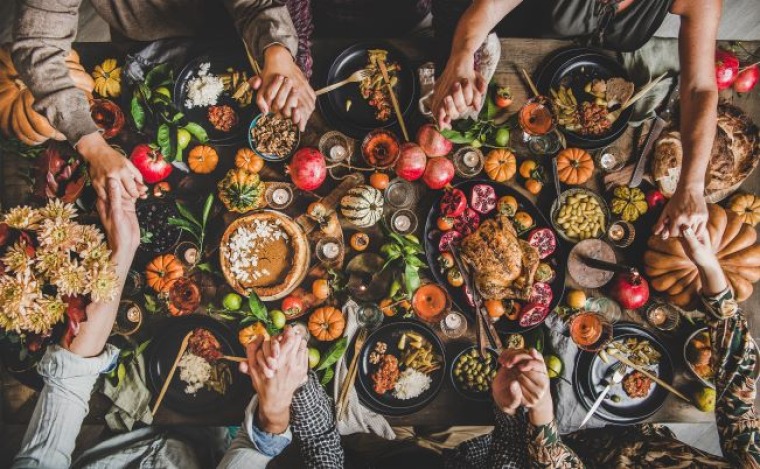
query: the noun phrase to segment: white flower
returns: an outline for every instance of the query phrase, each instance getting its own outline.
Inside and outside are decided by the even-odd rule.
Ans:
[[[68,204],[63,202],[59,199],[50,199],[47,205],[39,210],[39,212],[42,217],[60,222],[68,222],[75,218],[77,214],[73,204]]]
[[[3,221],[6,223],[12,228],[25,230],[30,229],[35,229],[41,220],[41,217],[38,211],[28,206],[18,206],[9,210],[3,218]]]

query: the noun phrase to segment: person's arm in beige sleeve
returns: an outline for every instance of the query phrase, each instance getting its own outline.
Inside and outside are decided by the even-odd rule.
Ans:
[[[34,109],[46,117],[54,127],[64,135],[88,163],[93,184],[100,198],[107,198],[106,179],[111,178],[119,180],[123,184],[125,196],[135,198],[144,194],[146,190],[140,174],[131,163],[107,144],[90,115],[90,104],[84,92],[77,88],[70,76],[65,61],[76,35],[79,7],[82,0],[20,0],[18,4],[13,33],[12,59],[24,83],[31,91],[35,99]]]
[[[290,118],[303,131],[309,118],[315,109],[316,96],[307,79],[294,60],[298,47],[297,33],[284,2],[280,0],[225,0],[225,5],[233,18],[237,29],[254,57],[259,61],[263,60],[262,75],[251,82],[257,90],[257,105],[264,112],[273,112]]]

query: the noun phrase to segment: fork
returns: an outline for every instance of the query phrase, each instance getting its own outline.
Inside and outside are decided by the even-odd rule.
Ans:
[[[366,340],[368,333],[367,328],[363,328],[359,331],[354,347],[354,355],[350,364],[346,378],[343,383],[339,393],[337,409],[336,414],[339,420],[343,419],[343,415],[347,409],[347,401],[350,388],[353,387],[356,377],[358,360],[360,352]]]
[[[369,69],[360,69],[351,74],[349,77],[343,80],[327,86],[316,91],[316,96],[319,96],[323,94],[328,93],[349,83],[356,83],[360,82],[364,79],[370,77],[372,73]]]

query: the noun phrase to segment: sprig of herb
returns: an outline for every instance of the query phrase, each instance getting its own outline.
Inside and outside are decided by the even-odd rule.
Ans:
[[[348,345],[348,337],[344,337],[332,344],[322,357],[320,361],[314,369],[316,373],[324,371],[319,383],[323,386],[327,385],[335,375],[334,366],[337,362],[344,354]]]
[[[186,206],[177,200],[176,204],[180,217],[169,217],[168,223],[179,228],[179,229],[188,233],[196,240],[198,247],[198,260],[202,259],[205,245],[206,231],[208,220],[213,206],[214,198],[213,194],[209,194],[205,201],[200,217],[198,217]],[[195,266],[201,270],[210,271],[210,265],[200,264]]]
[[[427,268],[426,263],[419,256],[424,254],[424,249],[417,237],[410,234],[402,236],[392,232],[383,224],[383,230],[390,240],[380,248],[385,261],[382,270],[392,267],[395,271],[395,280],[392,286],[392,298],[404,297],[410,299],[413,293],[420,285],[420,269]]]
[[[492,83],[488,88],[485,104],[482,108],[476,119],[468,118],[455,121],[450,129],[441,130],[441,134],[453,143],[458,144],[471,145],[477,147],[484,146],[494,148],[505,148],[504,143],[509,141],[509,125],[505,123],[504,117],[500,115],[500,110],[496,105],[493,99],[493,95],[496,90],[496,85]]]

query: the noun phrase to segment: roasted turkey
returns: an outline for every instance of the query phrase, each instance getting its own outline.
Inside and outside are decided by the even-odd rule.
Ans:
[[[528,298],[539,262],[539,256],[537,250],[526,242],[517,238],[517,234],[510,219],[506,215],[483,221],[476,231],[462,239],[461,252],[463,259],[471,268],[475,286],[484,299],[519,299],[524,300]]]

